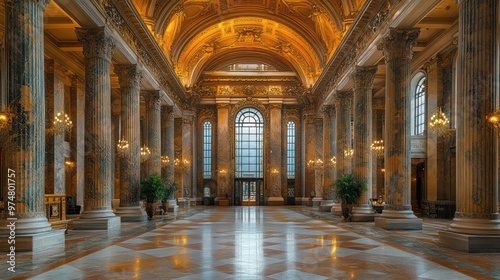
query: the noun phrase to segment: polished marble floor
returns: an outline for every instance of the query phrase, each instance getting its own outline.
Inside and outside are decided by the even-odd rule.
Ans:
[[[318,213],[306,207],[285,208],[275,207],[208,207],[196,214],[164,224],[155,229],[140,231],[118,238],[114,241],[34,269],[15,276],[21,279],[288,279],[500,279],[500,254],[465,254],[438,246],[436,241],[438,229],[446,226],[446,222],[425,223],[423,231],[390,232],[374,228],[372,223],[353,223],[343,222],[327,213]],[[101,232],[87,233],[81,233],[91,240],[93,236],[105,234]],[[0,277],[7,276],[2,270]]]

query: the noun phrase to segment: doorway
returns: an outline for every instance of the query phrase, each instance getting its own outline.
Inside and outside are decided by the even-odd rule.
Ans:
[[[235,201],[234,206],[253,206],[264,205],[264,200],[263,179],[236,179],[235,182],[235,187],[234,192]]]

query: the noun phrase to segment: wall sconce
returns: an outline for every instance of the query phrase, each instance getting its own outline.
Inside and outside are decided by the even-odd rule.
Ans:
[[[430,130],[431,130],[437,134],[438,136],[443,137],[447,135],[449,130],[448,127],[449,121],[445,114],[442,111],[441,107],[438,107],[438,111],[434,114],[432,116],[429,124]]]
[[[385,168],[381,168],[381,172],[385,173]]]
[[[145,144],[142,148],[141,146],[140,154],[141,162],[144,162],[149,159],[150,154],[150,150],[149,149]]]
[[[118,141],[117,148],[117,152],[120,157],[124,157],[128,151],[129,149],[129,145],[128,141],[126,141],[122,136],[122,139]]]
[[[66,171],[70,171],[71,170],[75,167],[75,163],[74,161],[66,160],[65,163],[65,167]]]
[[[272,169],[271,173],[275,175],[279,174],[280,173],[279,170],[278,171],[275,167],[274,169]]]
[[[229,172],[225,169],[223,169],[219,171],[219,174],[224,175],[225,175]]]
[[[73,126],[73,124],[68,115],[63,112],[58,112],[55,117],[53,122],[54,126],[54,133],[59,134],[63,134],[61,133],[68,132],[68,134]]]
[[[3,112],[1,112],[0,115],[0,129],[2,129],[6,128],[10,121],[10,118],[8,114]]]
[[[170,162],[170,160],[168,156],[164,155],[162,156],[161,157],[161,163],[163,167],[164,165],[164,167],[168,165]]]
[[[383,140],[375,140],[371,145],[371,149],[377,156],[378,157],[383,157],[384,153],[384,147]]]
[[[500,136],[500,110],[495,110],[495,111],[490,113],[486,116],[486,120],[488,121],[490,125],[492,125],[497,134]]]
[[[330,160],[331,165],[336,165],[337,161],[336,156],[333,156]]]

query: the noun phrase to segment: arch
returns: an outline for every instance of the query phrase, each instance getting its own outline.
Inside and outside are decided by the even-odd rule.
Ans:
[[[425,130],[426,102],[426,77],[425,73],[421,71],[414,76],[411,81],[411,111],[410,115],[411,121],[411,136],[420,135],[424,134]]]

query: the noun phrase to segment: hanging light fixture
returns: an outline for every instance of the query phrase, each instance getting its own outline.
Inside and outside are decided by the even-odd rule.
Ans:
[[[499,136],[500,134],[500,110],[496,110],[493,112],[489,113],[486,117],[487,120],[493,127]]]
[[[164,165],[164,167],[168,165],[170,162],[170,160],[168,156],[164,155],[162,156],[161,157],[161,163],[163,167]]]
[[[442,111],[441,107],[438,107],[438,111],[431,118],[429,125],[430,129],[436,133],[437,135],[442,137],[446,135],[449,131],[448,127],[449,121],[445,114]]]
[[[68,115],[63,112],[58,112],[55,117],[53,122],[54,126],[54,133],[59,134],[63,134],[64,132],[68,132],[68,134],[73,126],[73,124]]]
[[[129,145],[128,141],[125,140],[123,136],[122,139],[118,141],[117,147],[117,151],[118,155],[122,157],[125,156],[129,149]]]
[[[150,154],[150,150],[149,149],[145,144],[142,148],[141,146],[140,154],[141,162],[144,162],[149,159]]]
[[[383,140],[375,140],[371,145],[371,149],[377,156],[378,157],[382,157],[384,154],[384,147]]]

